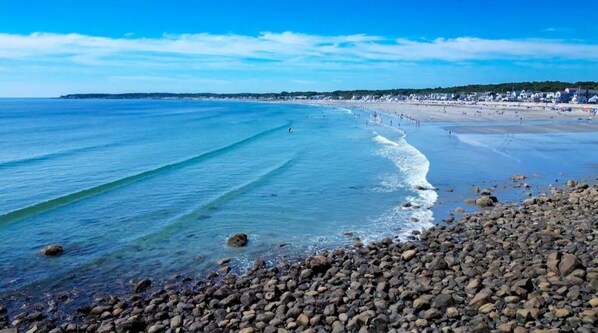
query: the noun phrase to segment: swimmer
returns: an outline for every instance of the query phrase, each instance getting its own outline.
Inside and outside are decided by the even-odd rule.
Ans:
[[[293,133],[293,129],[290,127],[289,126],[288,131],[289,133]]]

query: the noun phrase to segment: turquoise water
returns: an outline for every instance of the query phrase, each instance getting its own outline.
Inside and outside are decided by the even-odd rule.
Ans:
[[[258,256],[271,261],[351,243],[353,239],[342,232],[351,232],[365,241],[409,233],[431,225],[432,213],[429,208],[437,198],[433,191],[416,191],[415,186],[432,186],[425,180],[429,165],[426,157],[407,143],[401,130],[379,126],[365,126],[369,114],[340,109],[264,103],[122,100],[2,100],[0,106],[0,240],[0,293],[8,295],[18,292],[32,294],[81,288],[88,293],[127,286],[130,280],[145,277],[160,279],[176,274],[199,276],[213,269],[218,258],[231,257],[233,266],[239,271],[249,267]],[[232,249],[226,246],[226,238],[238,232],[248,233],[250,241],[246,248]],[[42,247],[55,243],[63,244],[65,251],[60,257],[48,258],[37,254]],[[420,209],[405,209],[400,206],[407,201],[419,203]]]
[[[449,215],[458,205],[466,208],[464,198],[472,197],[471,186],[495,186],[500,201],[520,200],[530,193],[537,194],[570,178],[596,177],[598,169],[597,133],[494,134],[448,134],[447,127],[455,124],[425,123],[420,126],[398,116],[385,116],[380,124],[365,110],[283,104],[206,101],[104,100],[8,100],[0,101],[0,299],[19,294],[34,295],[60,291],[80,291],[87,295],[128,288],[131,280],[148,277],[159,281],[175,274],[200,277],[216,268],[215,260],[230,256],[234,269],[240,273],[261,257],[271,262],[352,243],[353,238],[342,234],[349,231],[366,242],[388,236],[407,237],[413,230],[427,228]],[[238,232],[249,234],[248,247],[236,249],[226,247],[227,237]],[[66,253],[49,259],[37,253],[42,247],[55,243],[63,244]],[[532,189],[514,189],[509,179],[516,173],[525,173]],[[417,191],[416,186],[437,187],[439,191]],[[404,202],[411,202],[420,208],[403,208]]]

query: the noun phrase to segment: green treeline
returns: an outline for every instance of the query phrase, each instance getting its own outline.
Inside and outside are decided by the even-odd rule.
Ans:
[[[544,81],[542,82],[521,82],[494,84],[480,84],[460,86],[417,89],[406,88],[400,89],[372,90],[349,90],[326,92],[306,91],[271,93],[236,93],[228,94],[206,93],[139,93],[105,94],[98,93],[86,94],[71,94],[62,96],[59,98],[68,99],[156,99],[179,98],[241,98],[264,99],[279,99],[303,96],[308,98],[315,96],[329,96],[335,98],[351,99],[354,96],[358,96],[374,95],[378,96],[387,95],[402,95],[419,94],[442,93],[460,93],[489,92],[502,93],[515,90],[515,91],[528,90],[546,92],[552,92],[561,91],[568,87],[579,87],[582,89],[598,90],[598,81],[592,81],[578,82]]]

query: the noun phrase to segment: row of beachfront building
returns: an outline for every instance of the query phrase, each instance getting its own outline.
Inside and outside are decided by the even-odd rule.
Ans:
[[[352,96],[351,100],[380,101],[452,101],[477,102],[533,102],[556,103],[581,103],[598,104],[598,90],[583,89],[577,88],[567,88],[562,91],[550,92],[537,92],[529,90],[514,91],[508,91],[504,93],[496,92],[453,93],[438,93],[420,94],[398,95],[376,95]],[[337,99],[335,97],[324,94],[305,96],[282,97],[282,99],[301,99],[320,100]]]
[[[536,92],[529,90],[513,91],[509,91],[505,93],[487,92],[479,92],[462,94],[444,93],[420,94],[411,94],[404,99],[417,100],[432,100],[443,101],[458,100],[467,101],[490,102],[496,101],[509,102],[535,102],[558,103],[598,103],[598,90],[583,89],[577,88],[567,88],[562,91],[550,92]]]

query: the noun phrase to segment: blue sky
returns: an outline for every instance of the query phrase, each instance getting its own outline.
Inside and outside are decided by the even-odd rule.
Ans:
[[[129,1],[125,0],[81,1],[20,1],[0,0],[0,97],[17,96],[54,96],[70,93],[101,92],[270,92],[304,90],[373,89],[443,86],[467,84],[539,80],[598,80],[598,0],[547,1],[477,1],[471,0],[439,1],[239,1]]]

